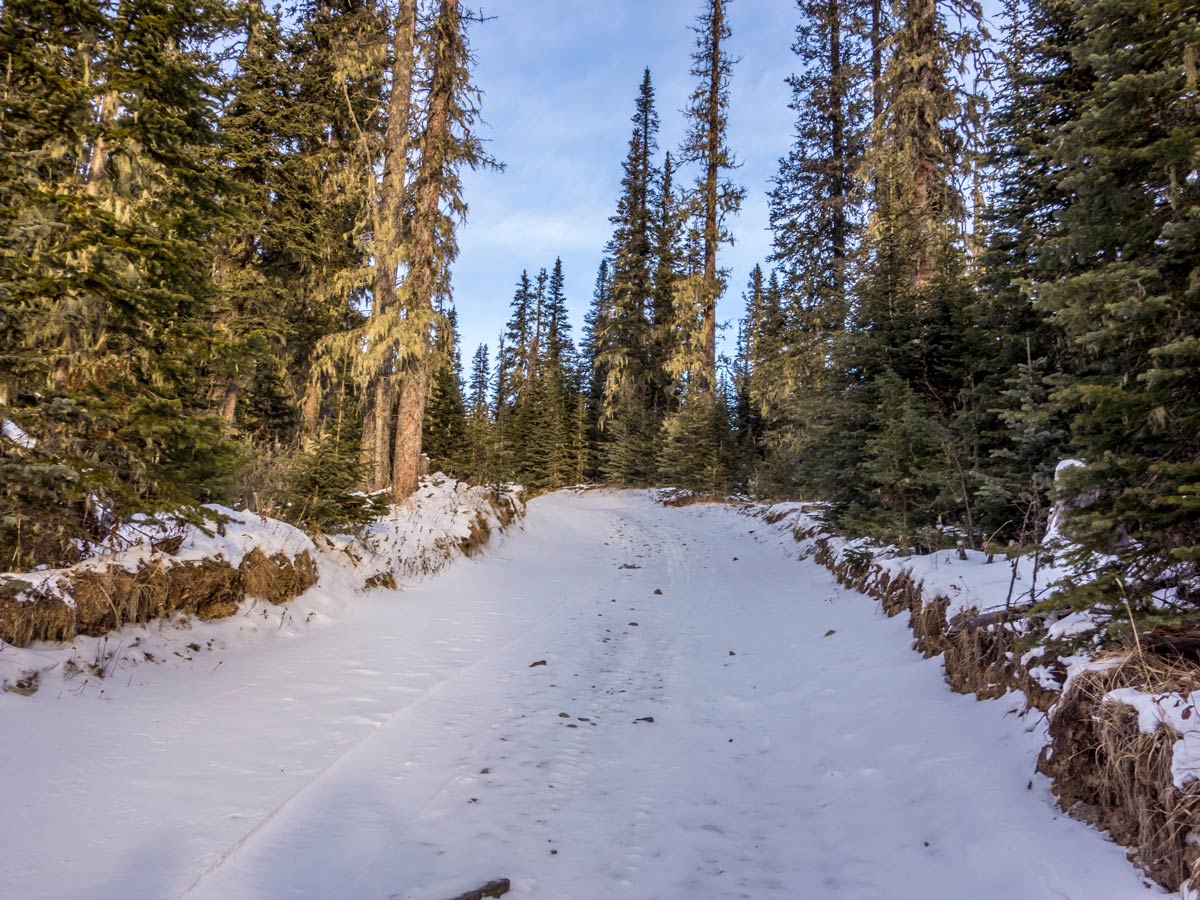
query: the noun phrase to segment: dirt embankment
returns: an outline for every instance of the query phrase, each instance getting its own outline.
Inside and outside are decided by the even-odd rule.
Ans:
[[[246,598],[260,598],[277,605],[290,601],[317,582],[317,563],[307,550],[293,557],[283,553],[267,554],[253,547],[236,567],[220,557],[181,562],[164,553],[141,560],[133,570],[119,565],[78,567],[64,571],[37,587],[11,577],[0,584],[0,640],[21,648],[33,641],[70,641],[79,635],[99,636],[127,624],[146,623],[182,613],[207,621],[232,616]]]

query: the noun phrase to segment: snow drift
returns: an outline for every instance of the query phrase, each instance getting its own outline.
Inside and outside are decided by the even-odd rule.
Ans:
[[[185,655],[199,624],[249,614],[263,601],[261,614],[307,595],[310,601],[298,615],[306,624],[318,613],[333,613],[356,591],[382,587],[397,589],[403,581],[434,574],[456,558],[476,553],[524,512],[521,489],[512,486],[472,487],[436,474],[425,479],[415,495],[355,535],[319,535],[315,539],[283,521],[214,505],[205,507],[206,519],[200,524],[144,518],[132,521],[113,534],[97,556],[67,568],[0,575],[0,682],[8,692],[33,693],[42,674],[57,669],[68,679],[78,672],[103,677],[111,664],[141,663],[165,654]],[[106,635],[159,622],[158,635],[150,641],[150,633],[122,635],[116,651],[107,649]],[[51,642],[61,647],[36,647],[22,651],[37,642]],[[176,636],[164,638],[168,624]]]

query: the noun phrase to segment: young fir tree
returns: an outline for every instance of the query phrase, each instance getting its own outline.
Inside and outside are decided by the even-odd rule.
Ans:
[[[619,483],[638,484],[653,478],[651,450],[655,425],[650,413],[653,376],[650,370],[651,353],[650,308],[654,272],[653,241],[654,190],[656,178],[653,156],[657,147],[658,117],[654,107],[654,93],[648,68],[644,73],[636,102],[629,148],[623,167],[622,191],[612,223],[615,230],[606,252],[612,261],[611,278],[608,288],[611,298],[608,314],[595,322],[597,359],[605,374],[603,403],[599,423],[604,433],[601,468],[605,478]]]
[[[1058,187],[1072,199],[1061,213],[1064,235],[1057,251],[1068,255],[1077,272],[1036,284],[1038,303],[1060,323],[1069,342],[1068,371],[1057,381],[1053,402],[1069,415],[1073,446],[1086,463],[1069,479],[1070,533],[1099,564],[1101,576],[1077,593],[1115,606],[1123,594],[1135,599],[1165,590],[1190,601],[1200,557],[1200,506],[1197,502],[1200,371],[1200,231],[1200,185],[1194,173],[1200,134],[1195,105],[1198,83],[1195,47],[1200,30],[1194,5],[1178,0],[1132,3],[1127,0],[1100,0],[1077,6],[1080,33],[1072,48],[1075,59],[1086,60],[1096,80],[1078,99],[1078,112],[1056,132]]]
[[[453,308],[439,318],[436,334],[437,346],[425,416],[423,439],[423,451],[428,458],[430,471],[439,471],[458,478],[467,478],[469,449],[467,415],[462,386],[462,367],[457,324],[457,312]]]
[[[547,484],[557,487],[579,482],[582,477],[579,471],[580,448],[576,445],[581,436],[576,421],[580,387],[576,356],[567,309],[564,277],[561,259],[556,259],[548,283],[545,315],[546,327],[545,356],[543,371],[547,397],[545,417],[541,427],[551,437],[547,463]]]
[[[530,354],[536,323],[536,294],[527,272],[523,271],[517,283],[510,307],[511,313],[499,346],[496,405],[496,421],[500,443],[505,448],[503,469],[507,477],[515,478],[517,469],[524,468],[521,456],[530,439],[531,418],[528,412],[531,396],[532,362]]]
[[[466,402],[467,424],[467,471],[472,479],[478,483],[495,482],[499,477],[495,457],[495,437],[490,398],[491,388],[490,361],[487,344],[480,344],[473,355]]]
[[[601,446],[606,436],[599,426],[603,415],[605,386],[607,382],[606,349],[604,345],[605,336],[611,333],[607,326],[607,320],[612,314],[612,304],[610,266],[607,259],[602,259],[599,265],[591,302],[585,315],[580,350],[580,370],[583,388],[586,440],[584,472],[589,479],[599,475],[599,459],[602,455]]]

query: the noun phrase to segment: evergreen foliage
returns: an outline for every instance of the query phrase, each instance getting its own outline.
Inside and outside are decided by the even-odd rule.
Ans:
[[[307,0],[285,16],[256,1],[8,0],[0,8],[0,429],[0,565],[23,567],[74,560],[128,515],[213,501],[253,503],[313,527],[355,527],[379,510],[377,488],[399,499],[415,486],[423,450],[432,466],[483,484],[514,479],[540,491],[588,480],[822,499],[837,526],[906,547],[1038,545],[1057,499],[1082,572],[1070,601],[1111,613],[1156,602],[1192,610],[1200,576],[1200,213],[1197,10],[1184,0],[1006,0],[994,71],[975,0],[796,0],[793,142],[769,188],[772,255],[748,276],[734,359],[719,368],[716,309],[727,284],[717,259],[743,197],[726,137],[732,72],[729,0],[699,0],[683,146],[659,157],[657,95],[648,69],[639,81],[609,238],[576,344],[562,260],[534,261],[519,277],[495,357],[479,346],[464,380],[449,275],[464,205],[460,170],[493,164],[479,140],[465,14],[457,0]],[[1055,483],[1056,462],[1067,456],[1084,461]],[[991,76],[989,112],[977,84]]]

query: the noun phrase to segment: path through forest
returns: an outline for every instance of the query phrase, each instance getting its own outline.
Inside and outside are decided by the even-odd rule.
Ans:
[[[1057,811],[1033,765],[1043,724],[1008,701],[981,703],[946,689],[938,663],[913,654],[903,621],[885,619],[873,602],[838,587],[830,575],[761,523],[719,506],[662,509],[643,492],[598,491],[549,495],[531,502],[526,526],[489,554],[402,593],[356,597],[340,618],[295,639],[225,651],[216,668],[163,668],[152,683],[134,680],[102,699],[5,698],[0,752],[29,762],[0,775],[7,816],[0,897],[105,898],[444,900],[501,875],[512,879],[512,898],[923,900],[1107,900],[1152,896],[1119,847]]]

